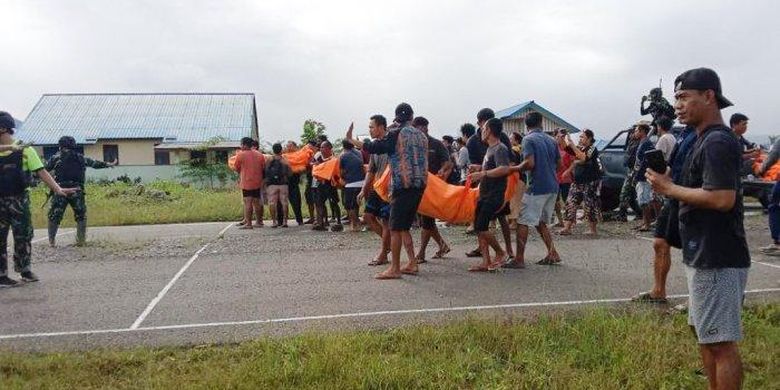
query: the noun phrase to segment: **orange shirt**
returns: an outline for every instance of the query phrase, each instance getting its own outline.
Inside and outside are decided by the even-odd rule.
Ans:
[[[243,190],[251,190],[260,189],[262,186],[265,161],[263,154],[255,150],[242,150],[237,153],[235,164],[235,170],[239,173],[240,179],[239,187]]]

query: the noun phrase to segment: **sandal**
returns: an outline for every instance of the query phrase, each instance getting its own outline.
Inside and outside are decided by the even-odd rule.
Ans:
[[[556,265],[562,261],[560,259],[556,260],[551,259],[548,257],[546,257],[540,260],[541,261],[536,262],[536,264],[541,265]]]
[[[436,252],[435,254],[432,258],[436,259],[440,259],[445,258],[443,257],[449,253],[450,253],[451,249],[449,246],[445,246],[445,247]]]
[[[466,257],[481,257],[482,255],[481,250],[477,249],[471,251],[466,253]]]
[[[654,304],[664,304],[668,303],[668,299],[664,298],[653,297],[649,291],[648,292],[644,292],[637,295],[631,298],[631,302],[653,303]]]
[[[418,271],[417,267],[416,267],[413,269],[407,268],[405,267],[401,269],[401,273],[403,274],[412,275],[417,275]]]
[[[489,268],[482,265],[483,264],[477,264],[479,265],[474,265],[470,267],[469,267],[468,271],[471,272],[488,272],[489,270]]]

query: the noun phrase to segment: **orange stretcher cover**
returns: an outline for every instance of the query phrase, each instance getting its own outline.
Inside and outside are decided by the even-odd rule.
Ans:
[[[288,153],[284,153],[283,155],[289,164],[294,174],[295,173],[300,173],[305,172],[309,163],[315,152],[314,148],[307,144],[302,148],[297,151]]]
[[[479,194],[479,188],[470,188],[471,180],[468,178],[464,186],[450,185],[434,174],[428,173],[426,188],[418,209],[418,213],[452,223],[467,223],[473,221]],[[389,201],[390,177],[389,168],[374,182],[374,189],[383,200]],[[516,172],[507,176],[507,187],[504,198],[507,203],[514,195],[520,177]]]
[[[766,173],[762,176],[760,178],[767,181],[776,181],[780,180],[780,160],[768,169]],[[758,171],[760,170],[761,166],[766,159],[768,157],[766,153],[762,151],[757,159],[756,158],[753,164],[753,171],[756,176],[758,176]]]
[[[336,186],[340,185],[340,169],[339,158],[334,157],[327,161],[317,165],[313,166],[312,173],[313,177],[321,181],[330,181]]]

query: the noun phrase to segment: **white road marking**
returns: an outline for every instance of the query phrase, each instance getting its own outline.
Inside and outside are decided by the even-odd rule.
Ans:
[[[780,269],[780,265],[771,264],[757,261],[753,260],[752,263],[755,263],[770,267]]]
[[[67,232],[63,232],[59,233],[54,237],[59,237],[67,235],[73,234],[76,232],[74,231],[69,231]],[[48,236],[46,237],[45,237],[34,240],[31,241],[31,244],[34,243],[40,242],[46,240],[48,240]]]
[[[200,323],[146,327],[137,327],[113,329],[78,331],[0,335],[0,340],[8,340],[30,338],[107,334],[125,333],[143,331],[154,331],[231,326],[302,322],[318,320],[353,318],[393,315],[416,314],[504,309],[543,307],[629,302],[631,298],[617,298],[613,299],[603,299],[568,301],[508,304],[498,305],[471,306],[436,308],[396,310],[348,313],[341,314],[295,317],[272,319],[224,322]],[[780,288],[768,288],[764,289],[747,290],[745,294],[751,294],[773,292],[780,292]],[[670,295],[668,298],[687,298],[688,294]]]
[[[763,262],[753,260],[750,262],[754,263],[774,268],[780,269],[780,265],[771,264]],[[637,235],[636,234],[636,238],[647,241],[653,242],[654,240],[653,238],[645,237]]]
[[[131,330],[137,329],[154,308],[165,295],[181,276],[189,267],[210,244],[206,244],[196,252],[185,264],[170,281],[149,304],[146,308],[136,320],[129,328]]]
[[[231,222],[224,228],[219,232],[218,237],[222,237],[224,233],[228,230],[233,226],[234,226],[234,222]]]

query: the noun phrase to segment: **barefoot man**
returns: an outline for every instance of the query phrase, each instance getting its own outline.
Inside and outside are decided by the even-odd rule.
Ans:
[[[367,151],[371,154],[388,154],[391,171],[390,227],[391,231],[391,267],[376,276],[377,279],[399,279],[402,273],[415,275],[418,270],[410,229],[427,183],[427,156],[428,144],[426,135],[411,125],[414,113],[410,105],[402,102],[395,110],[395,122],[383,139],[364,143],[352,137],[353,126],[351,125],[346,135],[346,139],[351,140],[354,145]],[[400,258],[402,242],[408,257],[408,263],[401,269]]]

